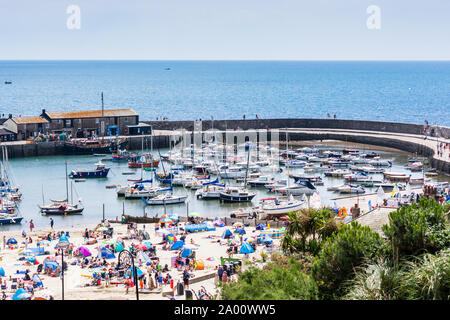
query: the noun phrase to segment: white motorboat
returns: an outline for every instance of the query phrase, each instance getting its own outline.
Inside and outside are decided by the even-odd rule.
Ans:
[[[365,188],[359,185],[348,185],[348,184],[343,186],[338,189],[338,192],[345,194],[361,194],[365,193]]]
[[[187,195],[183,196],[179,195],[175,195],[171,193],[164,193],[166,194],[161,194],[153,197],[151,198],[147,198],[145,202],[149,205],[166,205],[173,204],[184,203],[187,198]]]
[[[305,201],[301,200],[296,200],[291,196],[287,199],[279,200],[281,199],[273,198],[262,199],[261,208],[264,212],[267,217],[271,216],[275,216],[285,215],[291,212],[296,212],[306,205]],[[259,218],[264,219],[263,216]]]
[[[256,193],[250,191],[244,188],[240,187],[226,187],[224,191],[220,192],[220,200],[226,202],[249,202],[255,197]]]

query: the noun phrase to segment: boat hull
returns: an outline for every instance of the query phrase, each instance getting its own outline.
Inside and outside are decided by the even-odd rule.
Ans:
[[[224,202],[251,202],[255,195],[253,194],[246,196],[241,196],[231,195],[220,193],[220,200]]]
[[[91,171],[74,171],[68,176],[73,179],[78,178],[106,178],[109,172],[110,168],[104,168],[106,169]]]
[[[0,218],[0,225],[11,224],[20,224],[23,219],[23,217],[17,217],[15,218]]]

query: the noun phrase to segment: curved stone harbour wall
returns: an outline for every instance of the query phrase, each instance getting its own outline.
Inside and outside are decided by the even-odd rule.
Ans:
[[[397,133],[414,134],[422,135],[424,131],[424,125],[407,123],[358,120],[330,119],[251,119],[247,120],[202,120],[202,130],[208,130],[214,128],[220,130],[225,130],[229,129],[234,130],[239,128],[244,130],[255,129],[306,128],[337,129],[352,130],[359,130],[385,132]],[[194,125],[194,121],[143,121],[146,123],[152,125],[155,130],[174,130],[183,128],[187,130],[193,130]],[[430,126],[428,130],[430,136],[437,136],[445,138],[450,138],[450,127],[434,126]]]
[[[233,129],[241,129],[245,130],[256,129],[309,128],[356,130],[411,134],[423,134],[423,125],[389,122],[384,122],[334,119],[263,119],[261,120],[214,120],[214,128],[220,130]],[[393,148],[429,157],[431,165],[443,173],[450,174],[450,162],[448,162],[433,158],[434,151],[430,148],[420,144],[403,140],[394,136],[389,138],[363,135],[350,135],[338,132],[328,133],[310,131],[312,132],[295,132],[289,133],[289,139],[293,141],[312,140],[339,140]],[[21,157],[46,156],[63,154],[62,142],[43,142],[37,143],[16,144],[8,145],[8,153],[10,158]],[[194,121],[151,121],[146,123],[151,124],[154,130],[174,130],[183,128],[187,130],[193,130]],[[154,149],[168,147],[172,138],[168,135],[154,135],[153,140]],[[129,149],[138,150],[142,148],[142,136],[128,137]],[[450,137],[450,127],[435,127],[434,133],[446,138]],[[212,129],[213,120],[202,121],[203,130]],[[150,141],[147,136],[145,144],[150,148]],[[284,140],[285,136],[281,134],[279,139]]]

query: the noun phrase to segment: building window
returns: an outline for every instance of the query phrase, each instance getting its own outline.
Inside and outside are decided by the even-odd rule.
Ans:
[[[78,123],[81,125],[82,124],[82,120],[80,119],[78,119]]]
[[[100,123],[99,122],[99,118],[96,118],[96,124]]]
[[[125,117],[124,120],[126,122],[128,122],[128,117]]]
[[[71,126],[71,120],[66,120],[66,126],[69,127]]]

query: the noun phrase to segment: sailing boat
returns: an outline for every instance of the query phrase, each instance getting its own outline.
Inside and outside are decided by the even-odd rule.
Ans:
[[[11,187],[11,180],[8,173],[9,166],[8,159],[8,154],[6,146],[2,146],[1,176],[0,183],[0,190],[1,194],[0,205],[0,225],[5,224],[17,224],[21,222],[23,218],[22,216],[15,212],[17,207],[16,201],[20,200],[21,195],[18,187]]]
[[[252,192],[245,188],[247,184],[248,169],[249,163],[250,154],[250,150],[249,148],[248,153],[246,170],[245,174],[245,178],[243,187],[226,187],[224,191],[220,192],[220,200],[224,202],[250,202],[256,196],[256,192]]]
[[[42,194],[43,198],[43,205],[39,207],[41,212],[46,215],[78,215],[83,213],[84,208],[81,204],[81,198],[77,204],[73,204],[73,184],[71,181],[71,202],[69,205],[68,200],[69,193],[68,190],[68,182],[67,165],[66,161],[66,199],[62,200],[51,200],[52,203],[48,205],[44,205],[44,193]]]

